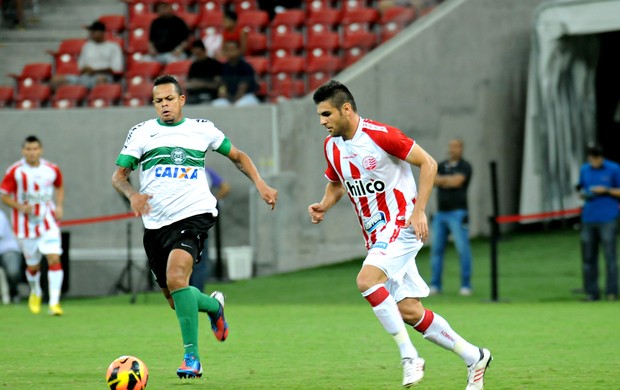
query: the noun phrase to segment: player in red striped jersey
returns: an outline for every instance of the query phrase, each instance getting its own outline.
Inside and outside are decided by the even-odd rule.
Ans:
[[[492,358],[489,350],[474,346],[457,334],[443,317],[423,307],[420,299],[429,295],[429,288],[418,273],[415,258],[429,234],[425,209],[432,190],[438,164],[425,150],[395,127],[362,118],[358,114],[354,98],[346,86],[333,80],[317,89],[313,97],[321,123],[330,133],[324,144],[324,151],[327,162],[326,177],[329,181],[322,200],[307,207],[313,224],[320,223],[328,210],[347,194],[357,215],[366,243],[368,254],[357,277],[357,286],[362,295],[371,305],[375,314],[387,332],[392,335],[399,348],[403,366],[403,386],[408,387],[420,382],[424,375],[425,361],[419,356],[408,335],[405,323],[410,325],[430,341],[457,354],[468,366],[467,390],[483,389],[485,371]],[[420,168],[418,192],[410,164]]]
[[[27,265],[26,276],[30,286],[29,307],[32,313],[38,314],[41,309],[40,263],[42,255],[46,257],[48,264],[49,314],[58,316],[64,314],[59,302],[64,273],[60,259],[62,252],[60,233],[57,221],[62,218],[63,212],[64,191],[62,174],[58,166],[42,158],[43,149],[40,140],[35,136],[28,136],[22,146],[23,158],[9,167],[0,185],[0,195],[3,203],[12,208],[12,223],[14,232],[20,244]]]

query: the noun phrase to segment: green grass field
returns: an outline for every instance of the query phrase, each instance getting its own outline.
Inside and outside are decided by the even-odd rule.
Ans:
[[[360,264],[359,260],[330,267],[209,287],[223,290],[227,295],[226,315],[230,325],[230,337],[225,343],[218,343],[210,332],[207,316],[201,317],[200,347],[205,374],[201,380],[179,380],[174,373],[182,359],[182,347],[176,318],[159,293],[141,293],[136,304],[130,305],[128,296],[94,299],[68,299],[64,301],[65,317],[31,316],[25,304],[0,307],[0,389],[106,389],[104,375],[109,363],[118,356],[128,354],[141,358],[149,368],[149,389],[400,389],[401,371],[397,349],[356,290],[354,280]],[[472,342],[490,348],[495,359],[487,373],[486,389],[618,389],[620,380],[619,342],[620,306],[618,302],[585,303],[569,291],[581,285],[579,241],[576,231],[519,234],[507,237],[500,244],[500,303],[489,303],[489,276],[488,244],[482,240],[473,242],[475,263],[474,296],[458,297],[458,268],[454,251],[448,252],[444,295],[426,298],[425,305],[445,317],[456,331]],[[426,377],[416,389],[465,389],[466,367],[457,356],[432,344],[411,329],[412,340],[427,362]],[[429,277],[428,253],[425,249],[419,256],[418,265],[424,277]]]

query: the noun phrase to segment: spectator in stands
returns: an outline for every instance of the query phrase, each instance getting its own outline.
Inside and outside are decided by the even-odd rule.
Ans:
[[[237,22],[238,18],[236,13],[232,10],[226,9],[224,15],[223,26],[224,28],[222,33],[223,39],[222,46],[222,50],[225,42],[232,41],[237,42],[238,45],[242,54],[245,54],[247,49],[247,31],[242,28]],[[221,54],[225,57],[224,53]]]
[[[89,39],[83,46],[78,61],[78,67],[81,75],[54,75],[51,80],[51,85],[54,89],[63,84],[81,84],[90,89],[97,84],[113,82],[116,75],[123,73],[123,56],[121,47],[115,42],[105,40],[105,26],[102,22],[96,21],[86,28],[89,30]]]
[[[157,61],[163,64],[183,60],[187,58],[186,52],[190,42],[190,30],[185,21],[173,13],[172,5],[166,2],[161,1],[156,3],[155,8],[158,16],[151,24],[149,34],[149,54],[143,58],[148,61]]]
[[[222,67],[222,74],[223,84],[219,89],[217,99],[213,101],[213,106],[230,106],[228,105],[240,106],[255,105],[260,103],[255,93],[258,88],[255,72],[251,65],[243,60],[241,51],[236,41],[225,41],[223,48],[223,53],[227,60]]]
[[[471,295],[471,265],[472,259],[469,241],[467,191],[472,175],[471,165],[463,159],[463,142],[459,139],[453,139],[449,142],[448,151],[448,159],[439,163],[435,183],[437,189],[438,209],[433,218],[432,225],[431,265],[432,273],[430,290],[432,294],[439,294],[442,289],[442,277],[444,254],[449,235],[452,235],[460,260],[461,282],[460,295],[467,296]]]
[[[10,1],[0,1],[0,5],[2,8],[2,17],[8,24],[10,26],[17,29],[21,29],[25,28],[24,7],[23,0],[14,0]]]
[[[4,212],[0,210],[0,268],[3,268],[9,286],[9,294],[13,302],[18,301],[18,285],[21,278],[22,272],[21,270],[22,258],[18,243],[13,233],[12,228]]]
[[[192,43],[191,48],[194,60],[189,70],[186,83],[187,99],[187,104],[194,104],[210,102],[216,99],[218,94],[218,89],[222,84],[222,64],[218,61],[208,56],[205,46],[201,40],[196,40]]]
[[[288,9],[301,9],[302,4],[302,0],[257,0],[259,8],[265,11],[269,14],[269,19],[272,20],[276,14],[284,11]]]
[[[617,237],[617,219],[619,215],[620,197],[620,166],[614,162],[604,159],[603,150],[600,145],[590,145],[587,150],[587,161],[581,168],[579,182],[577,188],[585,202],[582,211],[581,235],[584,288],[587,301],[596,301],[600,299],[600,293],[598,283],[598,249],[601,244],[606,263],[606,292],[608,300],[618,300],[618,294]]]

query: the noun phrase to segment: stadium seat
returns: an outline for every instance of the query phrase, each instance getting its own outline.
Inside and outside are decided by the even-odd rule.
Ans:
[[[341,11],[338,9],[329,8],[325,8],[320,11],[315,12],[313,11],[310,12],[305,22],[306,27],[310,30],[317,31],[317,27],[316,29],[315,26],[320,26],[324,29],[330,29],[339,24],[341,16]]]
[[[368,51],[358,47],[354,47],[345,51],[343,57],[343,67],[349,67],[363,57],[367,52]]]
[[[177,61],[170,63],[166,64],[163,69],[162,74],[172,75],[176,77],[177,79],[182,80],[186,79],[190,68],[194,60],[184,60],[182,61]]]
[[[381,42],[385,42],[397,34],[406,26],[412,22],[415,18],[415,9],[408,7],[391,7],[384,12],[379,22],[380,26],[380,30]]]
[[[51,77],[52,73],[52,65],[49,63],[32,63],[24,65],[21,74],[9,74],[8,76],[12,77],[16,82],[18,90],[21,88],[48,81]]]
[[[259,8],[257,2],[254,0],[233,0],[234,4],[234,9],[238,16],[240,17],[242,13],[247,11],[254,10],[258,10]]]
[[[126,66],[129,68],[132,62],[136,62],[141,61],[144,55],[148,53],[149,45],[149,40],[147,35],[137,36],[130,35],[126,51],[128,55],[127,56]]]
[[[58,88],[56,92],[52,98],[52,107],[61,109],[68,108],[77,107],[81,105],[86,97],[88,93],[88,89],[84,86],[80,85],[63,85]]]
[[[304,11],[296,9],[290,9],[276,14],[270,24],[272,31],[277,28],[282,26],[289,30],[293,30],[298,28],[303,25],[305,19],[305,15]]]
[[[345,0],[341,2],[341,8],[346,11],[358,9],[366,7],[366,2],[363,0]]]
[[[245,59],[252,67],[258,77],[261,77],[268,73],[269,68],[268,59],[263,56],[246,56]]]
[[[51,94],[51,90],[49,86],[42,84],[34,84],[34,85],[23,87],[19,92],[15,100],[15,107],[19,109],[29,109],[42,107],[47,104],[50,98]]]
[[[264,54],[267,50],[267,38],[265,34],[257,32],[249,31],[247,37],[247,42],[246,55],[260,55]]]
[[[329,0],[306,0],[305,8],[309,14],[323,11],[323,10],[331,8],[331,1]]]
[[[148,38],[151,23],[158,15],[154,13],[144,13],[135,15],[129,19],[128,27],[129,33],[129,38],[134,37],[140,37],[147,36]]]
[[[270,47],[270,52],[272,57],[281,57],[287,55],[292,55],[297,53],[303,49],[304,45],[304,39],[302,34],[298,32],[286,32],[288,33],[272,35]]]
[[[218,12],[222,13],[222,1],[218,0],[198,0],[198,12],[201,16],[206,13]]]
[[[126,25],[125,20],[125,16],[123,15],[109,14],[111,15],[106,15],[100,16],[98,20],[104,24],[106,28],[106,32],[114,34],[120,36],[124,32]]]
[[[344,25],[359,24],[367,28],[371,26],[379,20],[379,14],[377,10],[373,8],[361,7],[362,8],[345,9],[342,13],[340,22]]]
[[[11,107],[13,102],[14,92],[14,88],[10,86],[0,86],[0,108]]]
[[[283,77],[292,76],[303,73],[305,69],[305,62],[303,57],[299,56],[285,56],[283,57],[276,57],[272,59],[272,65],[271,63],[270,73],[279,77],[282,79]]]
[[[201,29],[205,29],[209,28],[214,27],[220,30],[223,28],[223,21],[224,17],[223,12],[218,10],[218,11],[205,12],[200,14],[197,23],[197,28]]]
[[[176,15],[182,19],[187,24],[188,28],[192,31],[197,27],[199,16],[198,14],[184,11],[178,11],[180,12],[176,12]]]
[[[249,10],[241,12],[238,16],[237,24],[247,31],[261,31],[265,29],[269,24],[269,16],[267,12],[262,10]]]
[[[283,99],[288,99],[296,97],[302,97],[305,93],[305,86],[303,80],[292,78],[285,78],[283,79],[276,78],[272,79],[271,88],[268,94],[269,98],[272,102],[276,102]]]
[[[46,52],[54,57],[54,62],[56,69],[60,63],[65,62],[73,61],[77,61],[83,45],[86,41],[86,39],[68,39],[61,41],[57,50],[53,51],[50,50]]]
[[[326,73],[322,72],[315,72],[317,73],[312,73],[307,75],[308,83],[308,92],[313,93],[317,88],[331,79],[330,75]]]
[[[342,67],[340,57],[335,56],[327,54],[327,55],[312,57],[308,57],[305,71],[308,73],[319,73],[317,72],[327,73],[332,75],[339,71]]]
[[[153,87],[151,83],[144,82],[137,84],[131,84],[127,87],[127,91],[124,96],[123,101],[123,106],[134,107],[149,105],[152,100],[152,93]]]
[[[71,61],[67,62],[63,62],[59,64],[54,73],[56,75],[79,75],[80,73],[77,61]]]
[[[351,49],[356,47],[361,49],[368,50],[372,48],[376,45],[377,41],[377,37],[375,33],[368,31],[363,30],[357,31],[351,31],[345,30],[343,33],[340,47],[346,50]]]
[[[122,88],[120,84],[112,83],[108,84],[99,84],[94,86],[91,90],[87,97],[88,105],[89,107],[100,108],[112,106],[116,104],[120,99],[122,95]]]
[[[161,71],[162,66],[159,62],[151,61],[143,61],[141,62],[132,62],[125,73],[125,78],[128,84],[138,84],[147,81],[151,81],[159,75]]]
[[[330,31],[326,31],[324,32],[308,32],[308,39],[306,45],[306,50],[310,55],[314,50],[318,49],[328,53],[336,52],[339,48],[340,42],[340,38],[338,33]]]
[[[127,9],[130,21],[134,16],[138,15],[152,13],[154,12],[153,6],[157,0],[124,0],[127,4]]]

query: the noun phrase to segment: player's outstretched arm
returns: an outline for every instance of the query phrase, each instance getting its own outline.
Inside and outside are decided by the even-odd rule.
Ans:
[[[315,203],[308,206],[308,212],[311,218],[311,223],[317,224],[324,220],[324,214],[334,205],[340,200],[343,195],[345,190],[343,185],[339,182],[329,182],[326,187],[325,192],[323,198],[319,203]]]
[[[255,185],[261,197],[266,203],[270,205],[272,210],[274,209],[277,201],[278,191],[267,185],[260,175],[256,167],[251,159],[247,154],[233,146],[232,145],[230,151],[227,156],[241,172],[245,174]]]
[[[127,168],[118,166],[112,177],[112,185],[118,192],[126,197],[130,202],[131,208],[135,215],[138,216],[143,214],[147,214],[151,211],[151,207],[147,200],[152,199],[152,195],[139,193],[129,182],[128,179],[132,171],[130,168]]]
[[[420,168],[420,172],[418,182],[418,194],[413,212],[406,223],[405,228],[412,224],[417,237],[424,242],[428,236],[428,224],[425,210],[431,194],[437,171],[437,163],[433,157],[416,143],[406,158],[407,162]]]

